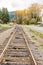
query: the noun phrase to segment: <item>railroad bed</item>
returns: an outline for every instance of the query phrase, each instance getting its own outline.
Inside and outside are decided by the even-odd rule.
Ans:
[[[35,65],[31,57],[31,55],[26,42],[23,34],[24,34],[24,33],[21,27],[17,26],[16,29],[16,31],[13,36],[12,41],[11,41],[3,54],[2,58],[3,56],[2,60],[0,57],[1,61],[0,64],[3,65]]]
[[[11,28],[10,26],[10,28],[6,28],[0,29],[0,33],[1,33]]]

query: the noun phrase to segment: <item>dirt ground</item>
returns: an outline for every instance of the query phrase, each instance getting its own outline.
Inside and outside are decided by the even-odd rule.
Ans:
[[[14,28],[10,28],[12,29],[9,29],[1,33],[0,34],[0,46],[10,34]]]

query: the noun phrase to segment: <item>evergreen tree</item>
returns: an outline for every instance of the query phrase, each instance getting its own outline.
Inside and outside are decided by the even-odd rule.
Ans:
[[[2,19],[2,11],[0,9],[0,19]]]
[[[3,8],[2,11],[2,19],[3,23],[5,23],[9,22],[9,14],[7,8]]]

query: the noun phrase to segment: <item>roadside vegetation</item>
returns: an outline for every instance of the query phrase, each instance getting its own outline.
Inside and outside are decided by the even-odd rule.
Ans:
[[[42,38],[43,38],[43,34],[34,30],[30,29],[30,31],[39,36]]]
[[[29,31],[37,35],[42,38],[43,38],[43,34],[42,33],[35,30],[33,30],[27,27],[25,27],[25,31],[26,29],[29,33]],[[33,35],[32,38],[35,38]]]
[[[39,4],[35,3],[36,4],[32,4],[28,9],[24,10],[20,11],[22,10],[18,11],[20,10],[16,11],[15,12],[15,18],[17,23],[20,24],[28,24],[26,25],[33,24],[38,24],[38,22],[41,22],[41,18],[40,14],[41,10],[39,6],[41,6]]]

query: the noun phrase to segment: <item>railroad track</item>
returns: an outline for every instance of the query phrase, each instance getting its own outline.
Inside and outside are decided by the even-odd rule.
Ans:
[[[37,65],[32,56],[28,47],[28,43],[26,39],[25,35],[22,28],[19,26],[17,26],[16,29],[15,33],[12,34],[12,38],[11,36],[10,39],[6,45],[1,55],[0,56],[0,64],[3,65]]]

